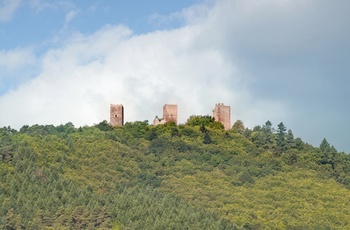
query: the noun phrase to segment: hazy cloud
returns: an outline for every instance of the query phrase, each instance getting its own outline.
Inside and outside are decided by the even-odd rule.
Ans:
[[[15,70],[16,69],[21,68],[26,65],[35,63],[36,59],[32,49],[28,48],[15,48],[17,49],[7,51],[5,50],[0,50],[0,68],[3,69]],[[1,79],[1,74],[0,77]]]
[[[166,27],[173,24],[174,22],[178,24],[185,25],[193,24],[198,23],[206,19],[211,9],[209,3],[205,4],[201,3],[203,4],[196,4],[188,8],[185,8],[180,11],[174,12],[168,15],[163,15],[155,13],[151,15],[150,15],[149,19],[151,24],[152,24],[159,28]]]
[[[21,0],[1,0],[0,3],[0,21],[2,21],[2,22],[10,20],[15,12],[18,8],[20,6]]]
[[[77,16],[78,12],[77,10],[72,10],[68,12],[65,16],[65,25],[69,24],[73,19]]]
[[[71,9],[76,7],[72,1],[62,0],[57,0],[53,1],[47,0],[29,0],[29,4],[37,11],[47,10],[48,9],[52,10],[63,9]]]
[[[6,112],[0,114],[0,125],[10,125],[18,128],[25,124],[58,124],[70,121],[77,125],[91,124],[109,119],[109,103],[124,103],[126,121],[143,120],[152,120],[155,115],[161,115],[163,103],[178,103],[180,122],[184,122],[191,114],[211,114],[215,103],[222,102],[232,106],[232,122],[239,118],[249,127],[271,120],[275,126],[281,121],[297,135],[316,145],[325,137],[338,148],[350,150],[350,146],[343,137],[349,136],[346,130],[350,129],[348,99],[349,71],[347,61],[350,57],[348,42],[350,33],[348,25],[350,18],[347,12],[350,3],[340,0],[335,4],[327,0],[292,1],[263,0],[259,1],[217,0],[194,6],[164,18],[160,17],[154,20],[183,20],[184,26],[173,30],[152,32],[147,34],[135,35],[128,27],[109,25],[91,34],[73,34],[60,46],[48,50],[39,62],[41,71],[35,79],[0,97],[0,108],[6,108]]]
[[[159,32],[147,35],[133,36],[129,29],[119,26],[108,26],[91,35],[76,34],[70,38],[62,48],[49,50],[43,59],[41,66],[42,72],[38,77],[27,84],[23,85],[16,91],[8,93],[0,99],[0,105],[11,108],[8,103],[12,105],[21,104],[21,108],[28,115],[24,118],[22,113],[16,113],[16,107],[13,107],[14,111],[1,115],[2,120],[17,127],[27,123],[52,123],[57,124],[71,121],[77,125],[92,124],[108,118],[109,103],[125,103],[126,121],[152,119],[156,114],[160,114],[163,103],[178,103],[181,109],[180,115],[182,122],[191,114],[211,113],[212,108],[218,99],[229,101],[232,94],[228,88],[221,89],[222,84],[228,81],[233,67],[219,56],[217,51],[209,49],[197,50],[195,46],[198,37],[192,35],[192,31],[188,28],[166,32]],[[212,97],[215,91],[221,91],[221,96]],[[219,71],[220,75],[214,77]]]

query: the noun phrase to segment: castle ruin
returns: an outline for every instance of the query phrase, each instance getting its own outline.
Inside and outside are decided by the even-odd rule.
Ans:
[[[163,118],[158,118],[158,115],[153,121],[153,125],[155,125],[164,124],[170,122],[175,122],[173,123],[177,124],[177,114],[178,108],[177,110],[177,105],[165,104],[163,107]]]
[[[214,120],[223,124],[225,130],[229,130],[231,128],[231,124],[230,119],[231,115],[230,106],[227,106],[222,103],[219,103],[214,106],[213,114]],[[163,118],[159,118],[157,115],[153,121],[154,126],[171,122],[177,124],[178,114],[178,106],[174,104],[165,104],[163,107]],[[124,126],[124,108],[122,104],[110,104],[110,126]]]
[[[230,117],[231,117],[230,110],[230,106],[226,106],[222,103],[217,103],[219,104],[216,104],[213,112],[213,116],[215,120],[223,124],[225,130],[229,130],[231,128]]]
[[[113,126],[123,126],[124,124],[124,108],[122,104],[110,104],[110,125]]]

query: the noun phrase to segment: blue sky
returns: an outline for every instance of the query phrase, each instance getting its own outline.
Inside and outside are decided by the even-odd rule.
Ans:
[[[125,108],[126,121],[145,120],[152,121],[155,115],[161,115],[161,109],[164,103],[175,103],[179,105],[180,124],[193,114],[210,114],[216,103],[222,102],[231,106],[232,122],[240,118],[249,129],[270,120],[276,128],[281,121],[299,137],[311,144],[318,146],[324,137],[340,151],[350,152],[349,132],[350,128],[349,86],[350,34],[349,1],[337,0],[336,4],[327,0],[239,0],[135,1],[84,0],[76,1],[54,0],[0,0],[0,126],[11,126],[17,129],[24,125],[73,123],[77,126],[90,125],[109,119],[109,103],[123,103]]]
[[[153,23],[153,17],[157,15],[167,15],[182,9],[196,3],[196,0],[171,1],[167,2],[158,0],[142,1],[131,0],[127,1],[92,0],[66,1],[55,0],[51,1],[40,0],[34,1],[2,0],[2,5],[11,4],[10,2],[18,2],[17,7],[9,17],[2,21],[1,30],[1,44],[7,47],[21,46],[31,44],[38,44],[63,32],[69,33],[77,30],[83,33],[91,33],[97,30],[105,24],[124,24],[130,27],[135,33],[143,33],[152,31],[161,28],[171,28],[181,24],[177,23],[159,26],[159,23]]]
[[[183,25],[181,18],[163,21],[158,19],[166,16],[197,3],[197,0],[179,1],[166,2],[158,0],[142,1],[130,0],[132,1],[86,0],[74,1],[56,0],[52,1],[40,0],[32,0],[28,1],[18,0],[1,0],[0,6],[3,6],[3,17],[0,18],[0,43],[3,51],[19,48],[30,47],[35,55],[39,57],[52,47],[57,46],[74,32],[79,32],[85,34],[92,33],[106,25],[115,25],[122,24],[128,26],[136,34],[146,33],[161,29],[171,29]],[[4,73],[6,83],[2,83],[0,87],[0,95],[10,89],[15,87],[22,82],[18,82],[12,77],[18,72]],[[31,75],[35,77],[38,72],[36,66],[31,66],[26,71],[26,76],[24,80],[30,79]]]

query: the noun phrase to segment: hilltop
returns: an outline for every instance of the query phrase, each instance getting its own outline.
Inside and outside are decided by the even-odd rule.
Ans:
[[[325,229],[350,228],[350,159],[348,155],[339,152],[325,139],[316,148],[295,137],[281,121],[275,129],[270,121],[248,130],[241,121],[236,121],[230,130],[225,131],[222,125],[209,116],[193,116],[183,126],[172,123],[155,126],[149,125],[147,121],[138,121],[126,124],[122,127],[112,127],[105,121],[93,126],[76,127],[71,123],[57,126],[49,125],[23,126],[19,131],[6,127],[0,129],[1,172],[0,179],[0,229],[190,229]]]

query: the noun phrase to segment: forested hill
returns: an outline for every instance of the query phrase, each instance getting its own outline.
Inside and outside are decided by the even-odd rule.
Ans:
[[[126,123],[124,127],[111,127],[105,121],[91,127],[75,127],[70,123],[58,126],[46,125],[23,126],[19,131],[7,127],[0,129],[0,229],[350,229],[350,156],[340,153],[324,139],[319,147],[314,147],[293,136],[292,132],[281,123],[274,128],[269,121],[250,130],[244,127],[242,121],[237,121],[229,131],[224,131],[222,125],[208,116],[191,117],[185,125],[170,124],[155,126],[149,126],[147,121],[141,122]]]

